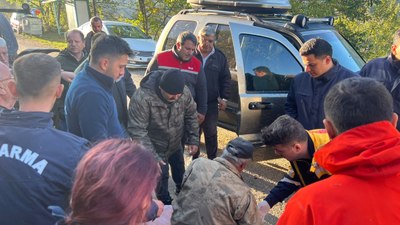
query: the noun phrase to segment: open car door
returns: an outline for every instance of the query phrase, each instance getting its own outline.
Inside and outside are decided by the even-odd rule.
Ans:
[[[255,141],[260,140],[259,134],[261,129],[272,122],[279,116],[284,114],[284,106],[289,89],[294,76],[304,70],[298,50],[282,35],[270,29],[233,23],[229,23],[236,61],[236,71],[232,71],[232,87],[231,96],[228,102],[228,108],[226,112],[220,112],[219,121],[219,125],[235,132],[240,136],[250,141]]]

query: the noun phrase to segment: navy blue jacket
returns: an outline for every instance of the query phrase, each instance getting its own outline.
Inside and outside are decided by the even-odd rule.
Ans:
[[[301,73],[296,76],[293,81],[285,104],[285,113],[294,118],[302,124],[306,130],[324,128],[323,122],[324,116],[323,102],[325,97],[332,86],[341,81],[347,78],[358,76],[359,75],[343,67],[334,60],[334,66],[324,74],[317,78],[313,78],[306,72]]]
[[[68,205],[68,200],[72,183],[72,179],[76,165],[87,149],[88,141],[66,132],[60,131],[53,128],[52,113],[34,112],[5,111],[0,114],[0,212],[0,224],[5,225],[26,225],[34,224],[53,225],[56,221],[47,208],[50,205],[57,205],[65,209]]]
[[[210,55],[206,62],[203,66],[206,79],[207,83],[208,103],[216,103],[218,98],[228,99],[230,93],[231,76],[228,63],[226,58],[222,51],[214,47],[215,51],[212,55]],[[197,52],[196,57],[204,64],[202,56],[200,52]]]
[[[112,78],[100,73],[89,66],[86,66],[84,70],[77,74],[68,91],[65,102],[65,111],[68,131],[74,134],[87,139],[92,142],[94,142],[109,138],[125,138],[126,135],[118,119],[118,115],[115,101],[112,94],[112,89],[114,81]]]
[[[363,77],[367,77],[372,78],[380,82],[388,89],[391,94],[393,98],[394,108],[394,112],[400,115],[400,61],[395,59],[391,54],[387,57],[379,58],[374,59],[369,62],[361,69],[360,74]],[[397,124],[397,129],[400,130],[400,120]]]

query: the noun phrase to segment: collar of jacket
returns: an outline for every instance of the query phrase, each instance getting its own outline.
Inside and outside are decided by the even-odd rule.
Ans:
[[[111,92],[114,83],[114,79],[96,70],[88,65],[84,68],[87,70],[88,75],[90,75],[96,79],[105,89]]]
[[[380,121],[356,127],[342,133],[318,150],[314,155],[315,159],[320,166],[333,174],[345,174],[357,177],[370,178],[389,176],[400,173],[400,134],[392,124],[388,121]]]
[[[396,70],[398,73],[400,69],[400,60],[396,59],[394,55],[393,54],[389,54],[389,57],[388,55],[387,59],[390,63]]]
[[[197,46],[195,50],[194,56],[195,55],[203,64],[203,56],[200,50],[199,51],[199,46]],[[205,58],[209,58],[216,52],[216,48],[214,46],[212,50]]]
[[[309,149],[307,149],[309,157],[310,157],[309,159],[311,160],[313,158],[315,151],[314,143],[312,139],[311,138],[309,133],[307,133],[307,148]]]
[[[218,157],[213,160],[221,164],[236,175],[241,179],[243,180],[243,179],[240,173],[236,167],[231,163],[227,160],[221,157]]]
[[[316,78],[315,79],[319,81],[329,81],[335,77],[337,72],[340,68],[341,67],[338,63],[337,60],[333,59],[332,60],[333,64],[332,68],[331,68],[326,72],[322,75]]]
[[[19,126],[27,128],[49,128],[53,127],[53,123],[52,119],[53,113],[47,112],[32,112],[12,111],[4,111],[1,113],[0,120],[0,124],[4,125]]]
[[[77,60],[66,47],[65,49],[60,52],[60,56],[61,55],[65,57],[67,57],[76,61],[76,62],[80,62],[86,59],[87,58],[86,55],[87,55],[85,51],[83,49],[82,54],[83,54],[81,60]]]
[[[180,57],[177,51],[177,47],[176,44],[175,44],[172,49],[173,50],[171,50],[176,58],[180,61],[184,62],[188,62],[192,59],[193,55],[189,60],[185,61]]]

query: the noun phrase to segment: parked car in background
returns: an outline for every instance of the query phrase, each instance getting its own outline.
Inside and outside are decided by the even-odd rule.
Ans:
[[[250,1],[188,0],[195,9],[189,9],[183,10],[171,18],[158,39],[156,53],[172,48],[176,41],[177,36],[184,31],[190,31],[196,34],[206,25],[215,29],[216,33],[215,45],[226,55],[232,78],[230,96],[228,100],[226,111],[219,111],[218,125],[234,132],[240,136],[254,143],[260,143],[260,132],[261,128],[273,122],[276,118],[284,113],[284,107],[291,82],[296,75],[304,71],[304,67],[298,50],[303,43],[312,38],[323,38],[333,46],[333,57],[338,60],[341,65],[355,72],[360,70],[365,62],[347,41],[335,29],[333,25],[333,17],[321,18],[308,18],[303,15],[290,15],[286,14],[291,7],[289,0],[254,0]],[[267,85],[263,87],[259,86],[255,89],[254,82],[256,76],[254,72],[260,68],[273,77],[277,84],[273,89]]]
[[[128,43],[131,48],[133,52],[133,56],[129,58],[127,68],[145,68],[152,58],[154,54],[156,43],[152,38],[148,36],[139,28],[128,23],[123,22],[111,21],[103,21],[103,26],[102,30],[109,35],[115,35],[122,38]],[[85,35],[91,31],[90,21],[78,27]]]
[[[6,8],[0,7],[0,37],[4,38],[6,41],[8,49],[8,53],[11,65],[17,54],[19,46],[10,24],[7,18],[1,13],[6,12],[4,13],[21,12],[28,13],[30,10],[29,4],[23,3],[21,8]]]
[[[42,20],[34,15],[21,13],[13,12],[10,18],[10,24],[13,30],[18,33],[25,33],[33,35],[37,35],[42,36],[43,32]]]

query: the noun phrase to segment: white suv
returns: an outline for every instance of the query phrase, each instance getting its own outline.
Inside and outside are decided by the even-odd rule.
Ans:
[[[302,15],[292,16],[284,14],[290,7],[290,2],[282,0],[246,1],[188,0],[196,9],[183,10],[170,19],[159,38],[156,49],[156,53],[171,48],[175,43],[178,34],[184,31],[191,31],[195,34],[206,25],[214,27],[217,35],[216,40],[216,47],[223,51],[228,60],[232,77],[231,96],[228,100],[227,110],[219,112],[218,125],[232,131],[245,138],[256,143],[260,141],[260,129],[274,121],[278,117],[284,113],[284,105],[291,82],[294,76],[305,69],[298,51],[302,43],[312,38],[320,37],[328,41],[333,46],[333,56],[342,65],[353,71],[359,71],[365,62],[346,40],[334,29],[332,17],[315,19],[306,17]],[[279,84],[279,88],[271,89],[254,88],[251,81],[254,76],[254,68],[267,68],[274,76]]]

